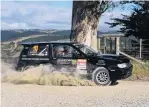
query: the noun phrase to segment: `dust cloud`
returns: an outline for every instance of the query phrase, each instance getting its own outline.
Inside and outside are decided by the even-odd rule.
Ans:
[[[50,64],[44,65],[35,66],[31,66],[27,69],[21,72],[20,71],[16,71],[15,68],[14,64],[7,63],[2,61],[1,64],[1,77],[2,82],[6,82],[16,84],[30,84],[47,85],[65,86],[90,86],[95,85],[92,81],[88,80],[88,76],[86,74],[82,74],[82,71],[73,69],[74,68],[68,67],[54,67],[54,66]]]

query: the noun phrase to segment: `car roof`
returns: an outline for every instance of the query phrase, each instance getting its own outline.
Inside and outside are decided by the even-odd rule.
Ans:
[[[50,42],[24,42],[20,44],[23,45],[34,45],[37,44],[35,45],[40,44],[81,44],[79,42],[67,41],[52,41]]]

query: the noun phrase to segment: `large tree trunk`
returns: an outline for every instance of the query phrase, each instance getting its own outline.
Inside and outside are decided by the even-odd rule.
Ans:
[[[95,2],[91,1],[73,1],[73,7],[72,18],[71,39],[72,41],[76,41],[82,43],[83,43],[94,48],[95,49],[97,49],[97,30],[99,19],[101,15],[101,13],[99,13],[97,5],[96,6]]]

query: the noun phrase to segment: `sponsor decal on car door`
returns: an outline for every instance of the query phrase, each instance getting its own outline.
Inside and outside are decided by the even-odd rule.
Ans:
[[[77,62],[77,69],[84,70],[86,69],[87,61],[86,59],[78,59]]]

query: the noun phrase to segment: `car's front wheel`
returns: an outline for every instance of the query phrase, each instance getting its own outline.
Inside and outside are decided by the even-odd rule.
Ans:
[[[101,68],[103,69],[98,69],[93,72],[92,77],[93,81],[98,85],[107,86],[105,85],[110,85],[111,83],[110,77],[109,73],[107,69]]]

